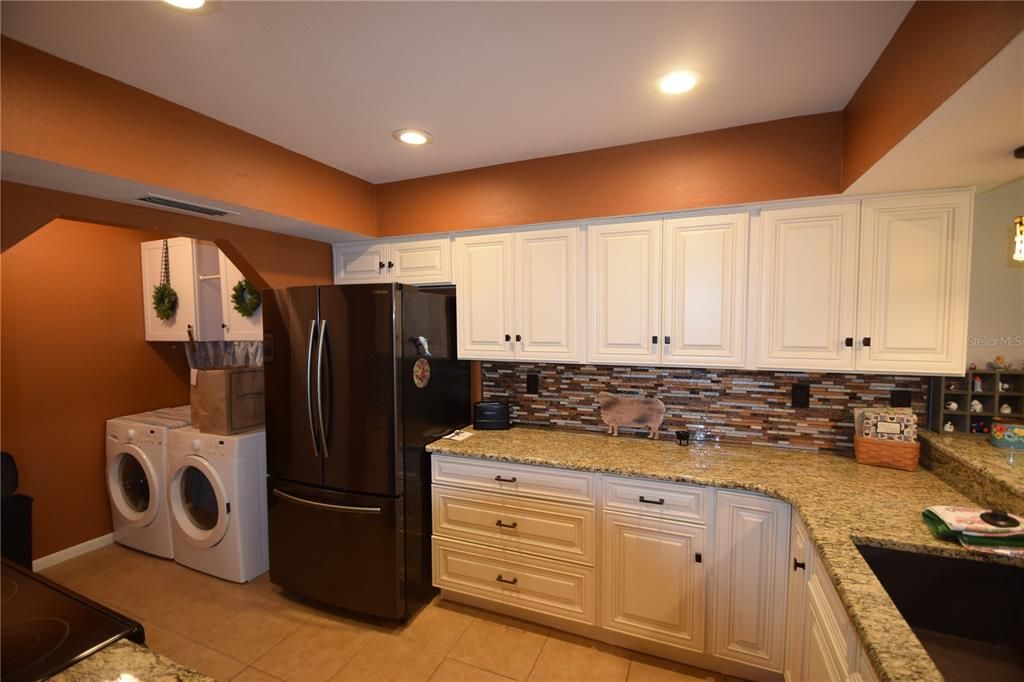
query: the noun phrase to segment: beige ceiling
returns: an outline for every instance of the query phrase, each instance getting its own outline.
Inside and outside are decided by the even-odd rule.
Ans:
[[[843,108],[909,9],[911,2],[687,3],[599,2],[439,3],[213,2],[203,14],[188,14],[158,2],[6,2],[1,3],[3,34],[175,102],[372,182],[389,181]],[[675,68],[695,69],[704,77],[697,90],[669,99],[654,91],[653,80],[662,73]],[[435,135],[434,145],[412,149],[392,141],[392,130],[420,126]]]

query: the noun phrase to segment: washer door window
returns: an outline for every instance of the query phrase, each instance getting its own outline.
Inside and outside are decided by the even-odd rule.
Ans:
[[[159,509],[161,501],[160,483],[151,460],[138,447],[128,444],[116,444],[116,455],[108,460],[107,482],[109,494],[117,512],[125,522],[133,526],[142,527],[149,525],[155,517]]]
[[[171,506],[175,523],[189,542],[199,547],[212,547],[222,540],[228,528],[229,516],[226,492],[220,476],[207,460],[195,455],[188,455],[180,462],[171,480]]]

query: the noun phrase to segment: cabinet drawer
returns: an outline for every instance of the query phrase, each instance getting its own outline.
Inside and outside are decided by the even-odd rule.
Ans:
[[[432,481],[436,484],[468,487],[480,491],[498,491],[511,495],[518,495],[554,501],[579,503],[594,505],[594,475],[590,473],[536,466],[511,464],[452,456],[434,455],[432,459]]]
[[[703,487],[624,478],[602,477],[602,506],[604,510],[639,513],[666,519],[687,521],[693,523],[706,523],[708,489]]]
[[[438,537],[432,539],[433,553],[433,582],[436,587],[479,597],[588,624],[594,624],[596,611],[593,568],[528,557],[505,551],[488,549]]]
[[[594,564],[594,509],[549,503],[491,493],[481,493],[436,485],[433,490],[433,535],[481,543],[490,547],[534,554],[544,557]]]

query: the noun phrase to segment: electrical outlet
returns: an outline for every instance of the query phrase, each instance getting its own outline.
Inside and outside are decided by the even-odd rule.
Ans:
[[[911,407],[911,391],[907,390],[892,390],[890,394],[890,407]]]
[[[539,374],[527,374],[527,384],[526,393],[531,394],[539,394]]]
[[[792,387],[792,408],[809,408],[810,396],[810,385],[807,383],[794,383]]]

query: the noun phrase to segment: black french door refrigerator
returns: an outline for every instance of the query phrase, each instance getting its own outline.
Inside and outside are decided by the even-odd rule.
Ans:
[[[264,291],[264,356],[268,451],[268,521],[271,582],[294,594],[333,606],[383,618],[404,619],[431,597],[429,457],[424,445],[469,422],[469,363],[456,360],[454,289],[426,290],[402,284],[369,284],[278,289]]]

